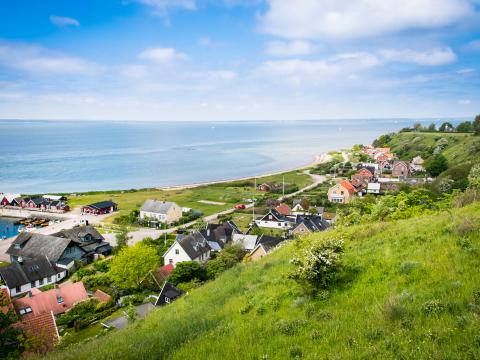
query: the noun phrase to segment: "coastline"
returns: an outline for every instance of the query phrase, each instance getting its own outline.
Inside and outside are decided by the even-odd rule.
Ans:
[[[238,181],[243,181],[252,179],[257,178],[261,178],[278,175],[284,173],[289,173],[287,172],[306,170],[317,165],[327,162],[331,160],[331,156],[327,153],[322,153],[314,156],[314,159],[309,163],[305,165],[284,170],[277,171],[264,174],[248,176],[239,178],[225,179],[221,180],[202,182],[198,183],[175,185],[171,186],[159,187],[154,188],[162,191],[175,191],[189,189],[211,185],[228,183]]]

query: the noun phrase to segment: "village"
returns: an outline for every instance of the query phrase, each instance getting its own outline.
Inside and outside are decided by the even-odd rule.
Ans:
[[[42,348],[50,350],[64,338],[95,328],[99,331],[109,331],[126,327],[132,319],[142,318],[157,307],[167,305],[179,297],[188,295],[189,288],[199,285],[209,277],[200,277],[199,273],[229,256],[228,266],[222,263],[221,271],[239,262],[257,261],[284,243],[314,232],[326,231],[335,224],[337,209],[365,196],[381,196],[391,191],[397,191],[402,183],[430,181],[425,177],[424,160],[418,156],[409,160],[400,160],[387,148],[366,146],[356,150],[357,156],[368,161],[352,162],[349,157],[316,175],[305,170],[316,182],[301,189],[290,184],[291,189],[286,191],[284,182],[265,182],[254,185],[256,194],[264,194],[261,199],[252,198],[236,204],[229,210],[203,218],[192,217],[192,209],[180,205],[172,201],[149,199],[138,209],[133,220],[140,229],[150,229],[156,238],[133,241],[132,233],[125,235],[123,245],[118,237],[103,231],[101,221],[119,211],[118,203],[107,199],[71,210],[66,195],[47,195],[31,198],[15,194],[0,194],[0,209],[11,216],[17,212],[31,212],[30,217],[37,219],[40,214],[63,214],[60,222],[28,221],[28,217],[21,220],[28,226],[20,227],[15,237],[5,240],[3,259],[9,259],[0,268],[1,291],[8,300],[2,307],[3,312],[14,310],[19,318],[18,326],[31,336],[42,339]],[[147,291],[139,293],[138,288],[118,290],[106,277],[112,260],[121,255],[122,247],[135,247],[146,242],[156,245],[160,252],[160,265],[148,271],[140,282]],[[76,314],[87,314],[87,320],[81,320]],[[186,276],[185,272],[198,274]],[[171,276],[178,279],[170,282]]]

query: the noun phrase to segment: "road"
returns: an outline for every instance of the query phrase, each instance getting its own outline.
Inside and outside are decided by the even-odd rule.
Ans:
[[[130,232],[128,244],[133,245],[144,239],[145,237],[158,238],[165,234],[173,233],[180,228],[186,228],[195,224],[196,220],[192,222],[164,230],[150,229],[141,229]],[[309,169],[303,171],[303,173],[307,174],[313,179],[313,183],[295,192],[279,197],[279,201],[296,196],[304,192],[311,190],[327,180],[327,177],[323,175],[311,174]],[[228,215],[234,213],[235,209],[232,208],[204,217],[204,221],[208,222],[216,220],[220,215]],[[104,234],[105,239],[109,241],[113,247],[116,243],[115,234]],[[246,209],[252,208],[254,204],[247,204]]]

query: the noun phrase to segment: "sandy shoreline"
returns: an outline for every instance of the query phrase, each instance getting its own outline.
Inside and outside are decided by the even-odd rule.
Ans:
[[[189,184],[178,185],[162,187],[157,187],[156,189],[164,191],[172,191],[179,190],[190,189],[198,187],[231,182],[248,180],[254,178],[260,178],[277,175],[288,172],[304,170],[329,161],[331,160],[331,156],[327,153],[323,153],[315,155],[314,159],[309,163],[303,166],[293,168],[264,174],[256,175],[249,176],[240,178],[226,179],[214,181],[205,182]]]

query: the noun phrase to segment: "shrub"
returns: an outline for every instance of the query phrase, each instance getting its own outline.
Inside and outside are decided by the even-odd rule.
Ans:
[[[303,354],[301,348],[298,346],[294,346],[290,348],[290,357],[293,358],[302,358]]]
[[[387,319],[391,321],[398,321],[407,319],[410,315],[410,313],[404,304],[409,297],[409,293],[405,292],[403,294],[391,296],[385,301],[384,306],[384,313]]]
[[[196,261],[187,261],[185,262],[181,262],[177,264],[175,268],[172,272],[169,277],[169,282],[175,285],[181,283],[187,283],[195,279],[202,281],[206,280],[207,274],[205,268]]]
[[[399,272],[402,274],[408,274],[410,273],[415,269],[419,267],[419,263],[415,262],[411,262],[407,261],[400,264],[399,268]]]
[[[453,226],[453,231],[456,235],[463,236],[467,235],[479,229],[478,221],[469,217],[463,217],[458,219],[453,223],[452,228]]]
[[[336,275],[342,267],[341,263],[343,250],[343,241],[335,240],[331,240],[324,242],[315,244],[303,253],[303,257],[294,259],[291,261],[297,268],[289,274],[289,277],[295,280],[300,284],[308,288],[318,289],[327,288],[333,281]]]
[[[299,329],[305,325],[307,321],[301,319],[289,320],[281,319],[276,323],[276,327],[279,332],[285,335],[293,335],[297,333]]]
[[[424,314],[436,316],[445,311],[446,308],[444,304],[439,301],[441,300],[435,299],[434,300],[430,300],[426,302],[422,305],[422,310]]]

